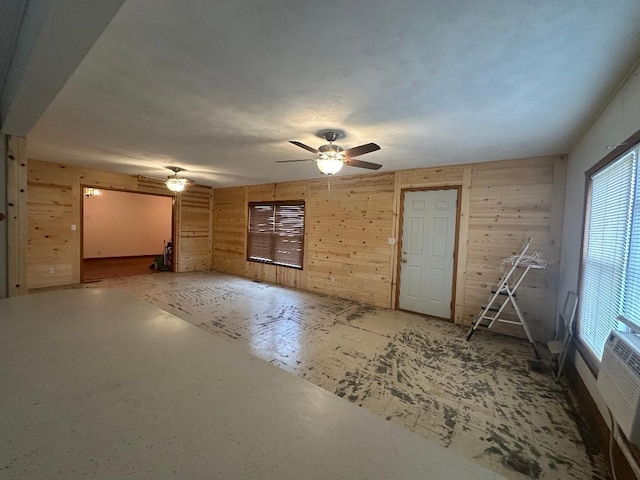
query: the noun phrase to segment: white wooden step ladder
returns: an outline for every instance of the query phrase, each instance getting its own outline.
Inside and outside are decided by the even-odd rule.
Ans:
[[[522,326],[538,360],[540,356],[538,349],[522,312],[516,300],[516,291],[531,269],[546,269],[546,261],[531,261],[531,256],[525,256],[533,241],[531,236],[525,243],[519,255],[503,260],[508,266],[502,278],[496,288],[492,290],[492,294],[486,306],[482,307],[479,315],[470,328],[467,337],[468,342],[471,338],[474,332],[480,327],[491,329],[496,322]],[[505,311],[506,305],[511,305],[517,316],[518,320],[512,320],[500,317]],[[504,297],[504,302],[500,304],[499,298]]]

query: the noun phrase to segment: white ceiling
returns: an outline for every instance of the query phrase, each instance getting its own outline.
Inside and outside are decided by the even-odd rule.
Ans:
[[[1,8],[0,23],[0,91],[1,91],[10,65],[19,30],[22,23],[22,19],[27,0],[3,0]]]
[[[640,56],[640,2],[636,0],[362,0],[322,2],[303,0],[216,0],[128,0],[27,137],[30,157],[134,174],[165,176],[164,165],[185,166],[191,178],[216,187],[320,177],[313,163],[274,164],[274,160],[308,158],[307,152],[286,142],[295,139],[315,147],[325,143],[313,134],[329,127],[343,129],[348,136],[338,143],[347,148],[371,141],[383,148],[360,159],[384,164],[382,171],[568,152]],[[345,167],[342,174],[368,173],[361,169]]]

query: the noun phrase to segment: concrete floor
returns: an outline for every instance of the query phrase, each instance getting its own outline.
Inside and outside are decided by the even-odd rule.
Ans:
[[[368,306],[341,299],[298,291],[213,272],[183,274],[161,274],[106,280],[84,286],[121,288],[215,335],[233,339],[257,356],[410,430],[430,439],[510,479],[609,479],[606,461],[586,423],[577,411],[568,388],[563,384],[556,384],[549,375],[527,371],[527,360],[533,356],[529,344],[516,339],[479,331],[470,343],[465,341],[466,329],[438,320],[418,315]]]
[[[123,291],[109,288],[68,290],[0,299],[0,383],[2,390],[0,397],[0,478],[37,480],[64,479],[208,480],[213,479],[264,480],[300,479],[437,480],[506,480],[499,475],[342,399],[245,351],[240,345],[222,336],[211,335],[181,319]]]

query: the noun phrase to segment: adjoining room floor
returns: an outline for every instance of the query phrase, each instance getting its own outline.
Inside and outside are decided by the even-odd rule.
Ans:
[[[82,264],[82,272],[83,282],[91,282],[108,278],[135,276],[152,273],[157,273],[158,270],[149,267],[154,263],[155,255],[147,256],[118,257],[108,258],[101,258],[83,259]]]
[[[465,342],[466,329],[443,321],[409,313],[373,307],[346,300],[289,289],[214,272],[182,273],[109,279],[84,286],[121,288],[164,309],[209,332],[236,340],[257,356],[369,410],[390,421],[397,423],[511,479],[609,479],[606,459],[578,411],[567,387],[555,383],[549,375],[527,371],[527,360],[533,356],[529,344],[516,339],[480,331],[471,342]]]

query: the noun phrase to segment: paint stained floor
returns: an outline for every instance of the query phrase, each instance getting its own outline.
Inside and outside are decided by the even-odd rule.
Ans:
[[[213,272],[162,274],[104,280],[84,286],[121,288],[215,335],[224,336],[243,345],[255,355],[404,427],[511,479],[609,479],[605,458],[575,407],[567,387],[555,383],[549,375],[527,371],[527,361],[533,355],[527,342],[485,332],[477,332],[471,342],[466,341],[466,329],[443,321],[408,313],[373,307],[341,299],[298,291]]]

